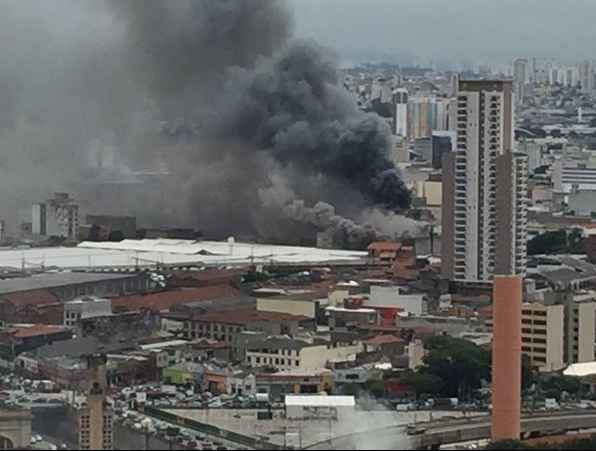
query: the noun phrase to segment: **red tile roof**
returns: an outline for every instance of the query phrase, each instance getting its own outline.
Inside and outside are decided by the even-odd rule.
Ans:
[[[58,298],[48,290],[43,289],[27,291],[17,292],[2,295],[1,298],[6,300],[16,306],[33,305],[52,304],[60,302]]]
[[[31,326],[15,327],[7,330],[13,337],[18,338],[27,338],[37,336],[50,335],[64,332],[66,329],[65,327],[52,325],[40,324],[36,324]]]
[[[193,321],[239,325],[243,325],[250,322],[257,321],[305,321],[311,319],[305,316],[294,315],[276,312],[259,311],[252,309],[245,309],[243,310],[229,310],[218,312],[209,313],[201,315],[197,315],[193,317]]]
[[[248,270],[245,268],[240,268],[231,270],[209,269],[202,271],[175,271],[171,273],[170,285],[177,286],[208,286],[230,284],[234,278]]]
[[[242,293],[237,289],[228,285],[222,285],[218,286],[212,286],[189,289],[173,290],[144,295],[125,296],[112,299],[112,309],[122,311],[134,311],[144,309],[148,309],[156,311],[164,311],[168,310],[176,305],[198,301],[216,300],[222,298],[229,298],[238,296]]]

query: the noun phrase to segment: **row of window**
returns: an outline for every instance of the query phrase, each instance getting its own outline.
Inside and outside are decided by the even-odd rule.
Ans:
[[[254,356],[249,358],[250,363],[254,366],[264,365],[287,366],[291,366],[300,367],[300,361],[298,360],[293,361],[292,359],[284,359],[276,358],[268,357],[270,358],[264,357],[262,358],[257,356],[257,357]]]

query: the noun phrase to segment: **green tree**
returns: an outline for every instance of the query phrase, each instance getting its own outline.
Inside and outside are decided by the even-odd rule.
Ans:
[[[584,253],[583,236],[581,229],[572,229],[569,233],[564,229],[548,232],[537,236],[528,242],[528,253],[531,255],[546,254],[569,253]]]
[[[481,380],[490,380],[490,353],[476,345],[466,340],[445,336],[437,336],[429,339],[426,345],[428,352],[424,360],[424,365],[418,372],[444,381],[438,393],[447,397],[458,397],[462,399],[471,398],[472,392],[481,387]]]
[[[530,255],[545,254],[550,254],[561,253],[566,249],[567,243],[567,232],[564,230],[557,230],[559,231],[547,232],[539,235],[528,241],[528,252]]]
[[[529,389],[536,381],[535,374],[534,370],[533,370],[530,357],[524,354],[522,357],[522,389],[525,390]]]
[[[342,388],[343,395],[348,396],[356,396],[360,393],[360,388],[355,384],[347,384]]]
[[[385,392],[385,387],[383,381],[375,380],[369,380],[365,385],[365,387],[366,391],[370,392],[375,398],[381,398],[384,396]]]
[[[435,375],[431,374],[409,371],[400,377],[401,382],[413,388],[416,394],[417,399],[424,395],[434,395],[442,391],[444,382],[441,378]]]

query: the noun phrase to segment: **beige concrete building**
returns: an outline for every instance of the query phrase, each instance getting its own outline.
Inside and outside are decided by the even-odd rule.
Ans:
[[[336,361],[349,360],[362,351],[364,346],[360,343],[349,346],[332,347],[327,343],[312,342],[284,337],[271,337],[252,344],[246,352],[245,363],[253,367],[262,367],[267,366],[275,368],[279,371],[304,370],[314,370],[324,368],[329,361]]]
[[[273,297],[257,298],[257,310],[264,312],[274,312],[307,317],[313,319],[316,317],[321,305],[327,303],[327,296],[311,292],[302,292],[304,293],[290,294],[278,297]]]
[[[567,364],[591,362],[595,361],[596,323],[596,303],[593,298],[593,294],[587,293],[583,294],[579,293],[574,295],[566,305],[566,314],[567,318],[565,326],[565,331],[567,336],[566,351]]]
[[[530,358],[533,367],[545,372],[558,371],[565,367],[564,356],[564,322],[565,314],[563,305],[552,305],[548,306],[538,303],[525,303],[522,307],[522,353]]]
[[[417,183],[416,189],[417,193],[417,197],[426,199],[427,206],[441,206],[442,202],[442,182],[438,181],[422,181]]]

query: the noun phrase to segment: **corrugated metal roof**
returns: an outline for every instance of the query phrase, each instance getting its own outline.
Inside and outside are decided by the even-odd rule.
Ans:
[[[135,274],[119,274],[72,272],[62,272],[60,273],[46,273],[29,277],[4,280],[0,280],[0,294],[13,293],[23,291],[30,291],[51,288],[56,288],[61,286],[99,282],[109,280],[116,280],[135,277]]]

